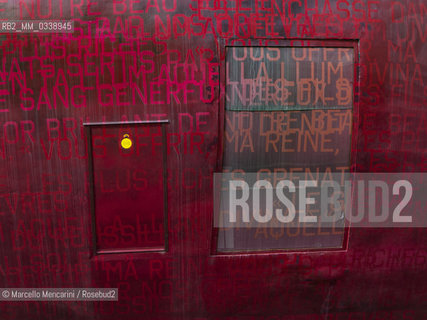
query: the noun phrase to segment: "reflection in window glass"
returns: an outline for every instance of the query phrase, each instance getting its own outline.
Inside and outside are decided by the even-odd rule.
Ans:
[[[306,172],[311,174],[328,171],[335,172],[349,172],[350,163],[354,69],[353,48],[342,48],[240,47],[231,47],[227,49],[226,64],[226,94],[224,132],[223,172],[264,172],[284,178],[292,172]],[[344,239],[344,225],[339,225],[332,229],[318,228],[309,230],[302,226],[287,228],[218,229],[218,251],[240,251],[284,249],[342,248]]]

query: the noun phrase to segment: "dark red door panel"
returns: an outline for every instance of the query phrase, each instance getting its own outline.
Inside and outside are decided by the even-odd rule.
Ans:
[[[159,251],[167,249],[167,222],[166,209],[165,164],[166,158],[165,147],[164,123],[148,123],[128,124],[109,124],[89,125],[92,165],[93,188],[92,199],[95,239],[97,253],[105,253],[139,251]]]

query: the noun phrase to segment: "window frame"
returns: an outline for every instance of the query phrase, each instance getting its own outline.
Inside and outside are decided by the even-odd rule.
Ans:
[[[350,131],[350,153],[349,158],[350,173],[356,172],[357,147],[357,143],[359,120],[359,109],[360,105],[359,96],[360,81],[359,64],[359,51],[360,43],[359,39],[342,39],[338,40],[320,39],[285,39],[281,38],[269,39],[250,39],[246,40],[231,38],[229,39],[219,39],[218,43],[218,47],[220,58],[220,91],[218,121],[218,143],[217,160],[215,172],[222,172],[223,168],[225,130],[226,100],[226,60],[228,48],[237,47],[303,47],[352,48],[354,55],[353,90],[352,123]],[[345,223],[344,232],[342,247],[336,248],[317,248],[295,249],[272,249],[224,251],[218,251],[218,240],[219,228],[215,227],[212,214],[211,241],[211,255],[216,256],[267,254],[303,253],[308,252],[346,252],[348,248],[350,229],[350,223]]]

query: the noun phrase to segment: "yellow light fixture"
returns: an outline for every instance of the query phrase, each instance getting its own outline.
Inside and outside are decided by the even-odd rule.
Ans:
[[[121,146],[123,149],[127,149],[131,148],[132,144],[132,140],[129,138],[129,134],[125,134],[124,133],[123,138],[121,141]]]

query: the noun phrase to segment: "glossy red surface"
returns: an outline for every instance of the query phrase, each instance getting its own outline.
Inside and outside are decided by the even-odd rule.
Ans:
[[[265,252],[254,254],[214,254],[215,238],[212,223],[212,175],[220,166],[223,152],[222,137],[224,125],[225,47],[234,45],[349,46],[356,48],[351,168],[361,172],[426,172],[426,101],[427,96],[426,3],[422,1],[325,0],[265,1],[144,0],[78,1],[24,0],[0,2],[0,19],[59,19],[76,21],[74,34],[0,34],[0,287],[119,287],[119,302],[0,302],[0,319],[29,319],[332,319],[427,319],[427,314],[427,234],[424,228],[400,229],[350,229],[346,249],[341,251]],[[143,207],[156,210],[155,217],[160,219],[160,191],[167,186],[168,251],[95,254],[92,228],[90,155],[84,123],[134,121],[167,120],[165,136],[167,184],[155,184],[156,194],[133,199]],[[150,179],[163,169],[158,155],[123,162],[111,143],[112,158],[94,159],[95,174],[112,167],[145,170]],[[132,214],[135,206],[127,208],[132,192],[124,198],[104,196],[96,207],[99,226],[105,225],[113,206]],[[134,247],[122,238],[115,244],[101,241],[98,249]],[[151,242],[135,242],[135,247],[163,247],[162,232]],[[133,214],[125,224],[134,226]],[[161,230],[156,224],[151,231]]]

